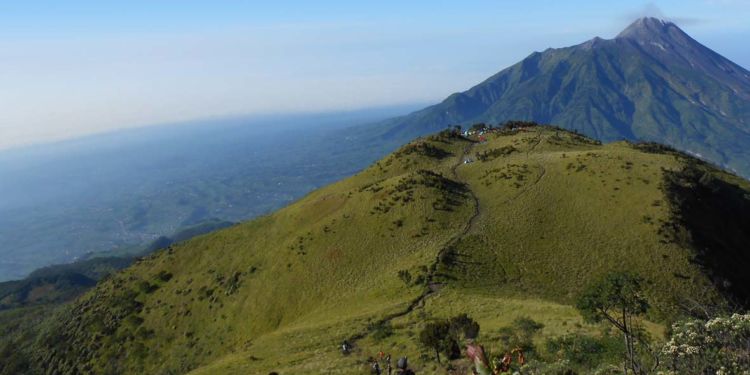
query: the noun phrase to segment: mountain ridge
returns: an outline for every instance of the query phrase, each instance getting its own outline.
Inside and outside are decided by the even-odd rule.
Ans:
[[[595,38],[577,45],[536,52],[465,91],[448,96],[444,101],[408,115],[380,123],[383,137],[415,136],[440,130],[445,126],[478,122],[498,123],[518,119],[554,124],[607,142],[616,140],[651,141],[667,144],[735,171],[746,177],[750,176],[750,98],[750,72],[697,42],[672,23],[650,18],[638,20],[613,39]]]
[[[545,325],[549,338],[571,333],[591,334],[597,328],[585,325],[570,304],[590,281],[614,270],[628,269],[645,277],[652,312],[648,318],[659,323],[685,313],[685,300],[721,306],[747,281],[743,265],[750,261],[737,245],[750,241],[741,224],[720,221],[749,217],[748,182],[663,146],[620,142],[605,144],[559,128],[516,123],[465,139],[454,130],[413,141],[354,176],[315,191],[277,212],[160,250],[104,280],[80,298],[27,330],[12,329],[0,342],[0,353],[12,353],[18,362],[44,373],[266,373],[272,370],[293,373],[353,372],[364,364],[368,355],[387,348],[410,358],[417,371],[436,374],[442,369],[421,355],[413,334],[426,322],[464,312],[475,318],[488,333],[507,325],[515,317],[527,315]],[[357,352],[345,357],[338,351],[342,340],[356,336]],[[392,328],[393,339],[378,339],[375,333],[385,324]],[[712,217],[713,225],[702,228],[696,218]],[[704,233],[701,238],[686,235],[697,229]],[[656,335],[660,330],[658,323],[650,323]]]

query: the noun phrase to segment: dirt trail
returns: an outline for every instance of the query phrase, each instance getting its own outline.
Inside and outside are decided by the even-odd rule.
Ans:
[[[468,234],[475,224],[480,215],[480,204],[478,198],[471,189],[467,183],[466,185],[467,191],[474,204],[474,208],[473,213],[462,229],[448,240],[438,252],[433,263],[430,267],[430,272],[427,279],[427,285],[422,293],[411,301],[405,309],[386,315],[375,324],[380,325],[388,323],[393,320],[407,315],[422,305],[425,299],[434,294],[439,292],[442,286],[440,282],[435,282],[436,272],[443,254],[459,242],[464,236]],[[457,159],[456,164],[452,165],[450,169],[452,177],[455,181],[463,182],[457,172],[457,168],[462,165],[465,157],[469,153],[476,143],[471,141],[462,151],[462,153]],[[503,202],[503,204],[510,203],[527,192],[533,187],[537,185],[546,174],[546,170],[543,165],[539,162],[540,173],[534,181],[516,194]],[[542,134],[540,130],[537,136],[536,142],[532,145],[526,153],[527,160],[529,156],[542,141]],[[366,330],[350,337],[348,340],[352,344],[368,335],[369,331]]]
[[[427,279],[427,285],[422,293],[411,301],[405,309],[387,315],[377,321],[376,325],[381,325],[389,322],[397,318],[405,316],[409,314],[423,303],[426,298],[438,292],[441,288],[442,284],[434,281],[439,263],[442,255],[452,247],[464,236],[469,232],[479,216],[479,201],[477,197],[467,184],[467,191],[474,204],[474,209],[472,214],[465,224],[461,231],[455,234],[449,239],[445,243],[438,252],[433,263],[429,268],[429,273]],[[450,167],[452,177],[455,181],[462,182],[457,172],[457,168],[463,163],[464,157],[468,154],[475,144],[471,142],[462,150],[462,154],[458,158],[457,163]],[[368,335],[369,331],[366,330],[350,337],[348,340],[352,344]]]
[[[501,202],[501,204],[506,204],[510,203],[514,201],[518,198],[522,196],[532,188],[537,185],[546,174],[546,170],[541,162],[536,165],[539,167],[540,171],[535,180],[531,183],[525,186],[519,191],[517,193]],[[535,142],[526,152],[526,159],[528,160],[530,155],[541,142],[542,138],[541,131],[539,131]]]

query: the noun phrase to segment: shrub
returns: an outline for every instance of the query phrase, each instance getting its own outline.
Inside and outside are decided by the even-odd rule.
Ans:
[[[477,337],[480,329],[480,325],[466,314],[461,314],[454,317],[449,320],[450,329],[455,337],[463,336],[464,338],[473,339]]]
[[[440,352],[444,353],[448,359],[456,359],[460,357],[461,353],[459,342],[462,338],[476,338],[479,331],[479,324],[464,313],[446,320],[442,320],[426,324],[420,333],[419,340],[424,347],[434,351],[436,359],[440,364]]]
[[[543,324],[535,321],[528,317],[520,317],[515,319],[513,323],[514,327],[524,334],[525,336],[530,337],[545,327]]]
[[[454,359],[460,356],[460,349],[456,340],[451,333],[449,321],[439,321],[426,324],[420,333],[419,340],[424,347],[434,351],[438,363],[440,363],[440,353],[443,352],[450,359]]]
[[[508,156],[514,152],[518,152],[518,149],[513,146],[509,145],[498,148],[494,148],[480,153],[476,153],[476,158],[483,162],[492,160],[498,157],[504,156]]]
[[[511,121],[506,121],[502,126],[509,129],[512,128],[525,128],[538,126],[539,124],[535,122],[531,121],[525,121],[509,120]]]
[[[134,327],[140,326],[144,321],[145,320],[141,317],[137,315],[129,315],[125,318],[125,322],[130,325]]]
[[[560,337],[552,338],[546,341],[545,346],[546,351],[557,360],[563,360],[582,369],[592,369],[600,366],[606,363],[616,363],[620,361],[621,357],[620,353],[624,350],[624,346],[620,339],[612,336],[605,336],[598,338],[585,335],[574,334],[570,334]]]
[[[712,319],[708,321],[688,320],[673,325],[671,337],[662,349],[662,354],[667,357],[665,366],[675,374],[688,373],[703,373],[740,374],[750,368],[750,313],[742,315],[737,313],[729,317],[721,317]]]
[[[147,281],[143,280],[137,283],[137,287],[140,292],[144,293],[149,294],[153,292],[158,289],[158,285],[151,284]]]
[[[543,327],[543,325],[527,317],[522,317],[515,319],[511,326],[501,328],[499,331],[499,339],[503,346],[504,352],[509,352],[516,348],[520,348],[525,352],[530,352],[534,351],[533,339],[535,334],[539,332]]]
[[[162,270],[157,274],[157,278],[163,282],[166,282],[170,280],[173,276],[172,274],[164,270]]]
[[[372,333],[372,337],[377,341],[381,341],[390,336],[393,335],[393,329],[390,322],[380,322],[376,323],[372,323],[368,326],[368,330]]]
[[[411,273],[407,270],[401,270],[399,271],[398,272],[398,276],[406,285],[410,285],[412,278],[412,277]]]
[[[21,350],[19,350],[18,343],[14,342],[8,342],[0,348],[0,374],[19,374],[28,373],[28,371],[31,367],[31,363],[25,352]]]

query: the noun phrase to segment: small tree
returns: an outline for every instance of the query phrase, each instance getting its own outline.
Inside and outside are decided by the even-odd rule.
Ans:
[[[442,321],[440,322],[433,322],[426,325],[420,333],[419,339],[421,344],[427,348],[434,350],[437,362],[440,363],[440,351],[445,351],[449,345],[447,338],[450,338],[450,326],[446,322]]]
[[[643,295],[642,286],[643,280],[638,276],[624,272],[608,274],[603,280],[588,287],[580,297],[576,306],[586,321],[595,323],[607,321],[623,333],[626,352],[625,375],[630,368],[635,374],[644,374],[645,370],[635,354],[635,347],[638,329],[632,320],[636,317],[645,314],[649,308],[649,304]]]
[[[479,324],[471,318],[465,313],[456,316],[452,318],[448,321],[450,328],[451,332],[455,338],[459,338],[462,336],[467,339],[475,339],[478,335],[480,328]]]
[[[478,323],[465,314],[462,314],[446,320],[442,320],[426,324],[420,333],[419,340],[423,346],[434,351],[436,356],[436,360],[440,363],[440,352],[442,352],[450,359],[455,359],[460,357],[460,348],[459,343],[462,338],[469,339],[473,339],[477,337],[480,328]]]

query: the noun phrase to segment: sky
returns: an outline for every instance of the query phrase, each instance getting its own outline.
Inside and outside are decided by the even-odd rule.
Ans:
[[[239,115],[335,111],[410,103],[431,103],[470,87],[533,52],[580,43],[595,36],[611,38],[638,16],[654,16],[672,20],[697,40],[744,67],[750,69],[750,0],[670,0],[650,2],[629,1],[607,2],[595,0],[537,1],[464,0],[294,1],[190,0],[66,1],[0,0],[0,150],[130,127]]]

